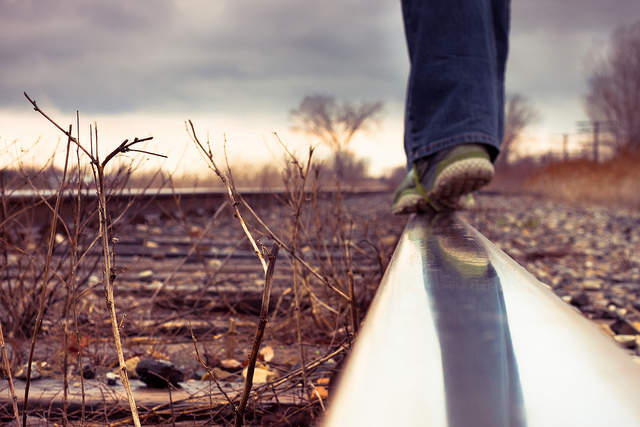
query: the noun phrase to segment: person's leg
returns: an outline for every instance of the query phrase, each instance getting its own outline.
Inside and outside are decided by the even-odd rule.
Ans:
[[[413,167],[407,180],[398,190],[393,209],[395,214],[423,210],[420,201],[438,209],[455,208],[458,197],[486,184],[494,173],[490,161],[497,156],[503,133],[504,74],[507,50],[509,19],[509,0],[464,0],[430,1],[403,0],[402,4],[411,68],[408,84],[405,117],[405,146],[409,167]],[[449,165],[452,160],[446,156],[453,150],[453,161],[462,161],[467,163],[457,163],[443,175],[446,179],[439,183],[436,171],[431,170],[436,163],[444,161]],[[459,146],[475,144],[472,148]]]
[[[492,7],[495,43],[496,43],[496,63],[495,67],[496,71],[496,92],[498,103],[497,113],[498,115],[498,142],[502,143],[504,132],[504,113],[505,91],[505,76],[509,45],[510,19],[510,0],[493,0]]]
[[[501,133],[499,119],[502,114],[504,73],[506,57],[509,10],[509,0],[454,0],[440,1],[402,0],[406,36],[411,66],[407,93],[406,110],[405,149],[410,163],[444,149],[463,143],[482,143],[490,146],[492,159],[496,157],[500,144],[499,137]]]

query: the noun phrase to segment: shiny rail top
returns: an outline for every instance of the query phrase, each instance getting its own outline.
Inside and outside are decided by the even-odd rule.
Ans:
[[[372,305],[329,410],[325,426],[434,426],[470,427],[531,426],[640,426],[640,366],[595,327],[454,213],[432,217],[415,216],[409,221]]]

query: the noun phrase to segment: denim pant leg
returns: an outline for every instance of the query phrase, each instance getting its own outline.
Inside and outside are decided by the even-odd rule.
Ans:
[[[407,92],[405,116],[405,148],[409,166],[418,159],[447,148],[466,143],[482,143],[488,145],[492,160],[497,156],[503,135],[504,109],[504,78],[507,55],[510,14],[510,0],[402,0],[403,16],[411,67]]]

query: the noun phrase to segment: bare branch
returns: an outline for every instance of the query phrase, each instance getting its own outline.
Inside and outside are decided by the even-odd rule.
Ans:
[[[208,148],[206,150],[197,137],[193,123],[189,120],[187,130],[191,130],[189,134],[195,144],[199,147],[201,152],[205,157],[208,162],[210,167],[218,176],[222,181],[226,187],[231,206],[232,206],[241,225],[262,265],[265,272],[267,271],[268,267],[267,262],[264,257],[255,240],[251,234],[245,222],[239,209],[239,207],[242,203],[241,197],[235,189],[226,174],[220,170],[214,160],[210,146],[207,142]]]
[[[378,121],[385,105],[382,101],[369,102],[363,101],[358,104],[347,101],[339,103],[333,97],[322,95],[314,95],[312,96],[305,96],[298,107],[290,111],[290,117],[293,124],[292,129],[303,132],[308,135],[318,137],[330,146],[334,152],[347,152],[352,138],[359,130],[364,130],[370,125]]]
[[[70,131],[66,131],[46,114],[37,106],[36,101],[31,99],[26,92],[23,92],[24,95],[33,106],[35,111],[39,113],[56,127],[64,134],[65,134],[70,141],[75,143],[93,162],[94,160],[93,156],[85,148],[81,146],[76,138],[71,135]]]
[[[253,377],[260,347],[268,321],[268,315],[273,275],[275,270],[275,266],[279,249],[279,246],[276,242],[268,254],[269,265],[265,275],[265,282],[262,299],[259,322],[257,327],[251,352],[250,354],[242,397],[236,413],[235,427],[239,427],[243,425],[244,419],[244,414],[253,382]]]
[[[640,20],[636,23],[618,28],[612,35],[607,45],[602,49],[592,51],[586,61],[588,90],[584,98],[584,106],[587,114],[592,121],[608,122],[614,135],[618,147],[640,148],[640,81]]]
[[[501,146],[501,153],[498,159],[498,163],[503,165],[507,164],[517,142],[523,131],[531,125],[539,121],[541,116],[539,112],[524,95],[513,93],[507,95],[505,103],[504,134]]]
[[[58,221],[58,213],[59,211],[66,178],[70,150],[71,138],[71,125],[68,132],[64,132],[69,136],[66,152],[63,176],[59,186],[51,225],[46,262],[43,277],[43,281],[37,315],[31,343],[27,368],[27,373],[24,394],[23,417],[23,427],[27,426],[28,402],[33,360],[37,337],[42,321],[46,299],[48,281],[51,268],[51,262],[55,240],[56,228]]]

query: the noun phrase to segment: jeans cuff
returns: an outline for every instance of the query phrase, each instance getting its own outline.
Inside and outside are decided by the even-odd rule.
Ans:
[[[500,145],[496,138],[487,134],[477,133],[467,133],[443,139],[421,146],[409,151],[408,156],[408,162],[409,168],[419,159],[430,156],[442,150],[446,150],[459,145],[470,144],[482,144],[486,146],[489,152],[490,158],[493,163],[499,152]]]

